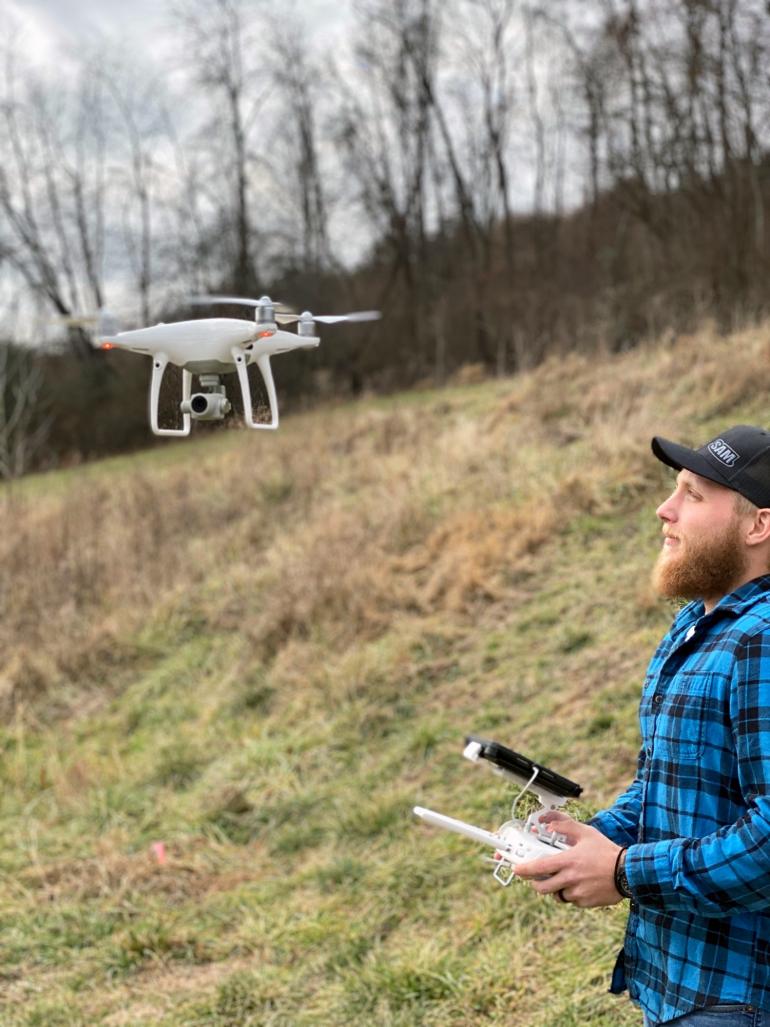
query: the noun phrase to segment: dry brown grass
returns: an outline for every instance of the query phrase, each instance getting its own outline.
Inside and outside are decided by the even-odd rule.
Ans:
[[[242,625],[258,648],[273,657],[288,640],[321,630],[339,646],[379,633],[395,616],[446,611],[459,615],[516,590],[517,570],[526,575],[529,558],[577,511],[592,512],[646,489],[661,473],[648,457],[647,440],[654,432],[676,433],[683,424],[712,419],[737,402],[757,400],[770,389],[770,343],[765,327],[722,340],[709,331],[603,361],[570,355],[510,382],[448,392],[431,403],[392,409],[362,406],[291,420],[275,439],[232,434],[225,443],[181,450],[177,460],[137,460],[131,468],[73,471],[65,484],[47,494],[44,485],[5,493],[0,510],[0,646],[0,705],[5,715],[64,684],[81,691],[143,658],[135,632],[155,618],[200,617],[225,631]],[[473,404],[480,388],[488,412],[479,418]]]

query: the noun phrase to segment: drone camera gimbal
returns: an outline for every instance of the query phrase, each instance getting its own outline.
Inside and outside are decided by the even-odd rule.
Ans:
[[[180,403],[180,411],[184,414],[189,414],[193,420],[208,421],[221,420],[231,411],[231,402],[227,399],[225,386],[220,383],[219,375],[200,375],[200,388],[207,390],[191,394],[189,399],[183,399]]]

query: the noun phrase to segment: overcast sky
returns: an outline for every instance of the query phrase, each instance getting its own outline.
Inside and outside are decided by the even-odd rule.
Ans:
[[[126,30],[143,34],[150,33],[165,20],[164,5],[156,0],[102,0],[25,0],[18,7],[26,14],[65,36],[76,36],[94,32],[121,32]]]
[[[158,56],[172,48],[174,32],[169,3],[164,0],[0,0],[0,7],[10,12],[15,22],[22,27],[24,49],[36,50],[43,63],[53,58],[57,52],[76,52],[84,45],[92,45],[102,40],[112,45],[118,44],[127,51],[136,51],[137,55]],[[344,31],[349,18],[350,0],[289,0],[283,7],[293,7],[314,32],[330,36]],[[257,10],[262,4],[253,1],[253,7]],[[247,1],[243,8],[251,6]]]
[[[122,39],[127,47],[143,46],[156,37],[160,29],[165,32],[167,20],[164,5],[150,0],[132,0],[126,3],[119,0],[8,0],[3,4],[21,30],[21,47],[26,52],[36,52],[41,62],[48,62],[60,50],[66,52],[86,43],[91,43],[101,38]]]

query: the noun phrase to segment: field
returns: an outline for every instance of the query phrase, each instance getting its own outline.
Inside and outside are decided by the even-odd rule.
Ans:
[[[513,795],[497,777],[461,758],[463,735],[473,730],[519,749],[584,785],[583,814],[609,803],[633,773],[637,745],[636,704],[646,661],[673,612],[647,585],[659,534],[654,513],[671,479],[648,451],[652,433],[700,443],[730,423],[766,423],[770,392],[770,333],[766,326],[723,339],[709,330],[617,356],[555,360],[526,376],[325,408],[288,419],[275,437],[235,431],[15,483],[0,495],[1,591],[0,1022],[4,1027],[314,1025],[571,1027],[639,1024],[634,1007],[605,993],[622,936],[625,908],[584,912],[540,898],[522,884],[501,890],[472,844],[415,823],[410,807],[420,803],[492,828],[506,818]]]

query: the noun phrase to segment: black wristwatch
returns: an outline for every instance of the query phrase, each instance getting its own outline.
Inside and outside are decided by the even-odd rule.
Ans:
[[[623,898],[633,898],[632,893],[630,889],[625,867],[626,848],[621,848],[618,854],[616,861],[614,875],[614,883],[617,890]]]

